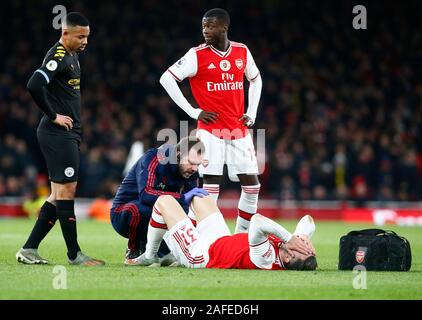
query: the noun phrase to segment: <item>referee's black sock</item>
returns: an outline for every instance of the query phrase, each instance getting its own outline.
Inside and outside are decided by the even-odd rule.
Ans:
[[[63,236],[65,240],[68,252],[67,253],[69,259],[74,260],[76,257],[77,253],[80,249],[77,240],[76,217],[74,213],[74,200],[57,200],[57,215],[60,222],[61,227]]]
[[[22,248],[27,249],[37,249],[40,243],[45,237],[52,228],[57,220],[56,206],[51,203],[46,201],[40,209],[40,212],[37,220],[28,239]]]

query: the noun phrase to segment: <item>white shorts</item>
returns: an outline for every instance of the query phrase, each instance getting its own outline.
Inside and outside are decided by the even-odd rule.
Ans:
[[[209,132],[203,129],[198,129],[196,136],[204,143],[205,149],[204,162],[206,162],[206,166],[200,165],[198,170],[200,175],[223,175],[223,168],[225,163],[227,166],[229,178],[233,181],[239,181],[236,174],[258,174],[258,166],[255,149],[251,135],[249,134],[242,138],[233,140],[221,139]]]
[[[203,220],[199,222],[196,228],[193,225],[190,219],[185,219],[181,221],[174,226],[165,234],[164,239],[172,253],[183,266],[190,268],[205,268],[209,260],[209,256],[208,251],[210,246],[218,239],[224,236],[230,235],[230,231],[221,213],[216,213],[207,217]]]

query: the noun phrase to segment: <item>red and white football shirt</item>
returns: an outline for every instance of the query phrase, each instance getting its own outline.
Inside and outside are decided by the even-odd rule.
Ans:
[[[280,270],[284,270],[278,254],[279,250],[278,248],[280,243],[282,243],[281,239],[273,236],[270,236],[267,240],[270,244],[268,252],[254,260],[260,261],[259,266],[252,262],[250,255],[250,250],[248,238],[248,233],[240,233],[238,234],[222,237],[216,240],[210,247],[208,252],[209,254],[209,260],[205,268],[240,269],[257,269]]]
[[[192,93],[200,108],[205,111],[218,112],[218,120],[214,123],[206,124],[198,120],[198,129],[204,129],[222,138],[219,133],[222,129],[232,131],[242,132],[242,136],[237,136],[234,138],[243,138],[247,133],[247,127],[241,123],[240,119],[245,112],[244,101],[244,75],[250,81],[255,80],[259,75],[259,71],[249,50],[244,44],[231,41],[227,52],[221,52],[210,45],[203,44],[197,47],[190,49],[184,56],[168,69],[175,79],[180,82],[186,78],[189,78]]]

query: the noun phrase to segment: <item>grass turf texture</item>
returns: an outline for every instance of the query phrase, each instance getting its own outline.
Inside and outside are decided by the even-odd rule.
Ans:
[[[46,266],[39,265],[33,266],[18,264],[15,259],[15,253],[24,243],[35,221],[27,219],[2,219],[0,223],[0,299],[158,299],[291,299],[422,299],[422,227],[408,227],[388,226],[384,229],[390,229],[407,238],[411,242],[413,260],[411,272],[368,272],[366,282],[367,290],[357,290],[353,288],[353,280],[357,276],[350,271],[337,271],[339,237],[349,231],[373,227],[369,225],[356,224],[350,225],[331,222],[317,222],[317,229],[313,241],[316,248],[319,267],[316,272],[244,270],[227,270],[207,269],[195,270],[183,268],[159,268],[125,267],[122,262],[127,241],[115,232],[109,224],[95,221],[78,221],[79,243],[86,254],[106,260],[106,267],[88,267],[68,266],[65,246],[58,223],[41,245],[39,251],[42,256],[50,260],[54,264]],[[67,276],[67,290],[58,290],[53,288],[53,280],[58,274],[53,272],[56,264],[66,266]],[[294,229],[295,221],[284,221],[283,225],[290,230]],[[230,223],[232,230],[234,225]]]

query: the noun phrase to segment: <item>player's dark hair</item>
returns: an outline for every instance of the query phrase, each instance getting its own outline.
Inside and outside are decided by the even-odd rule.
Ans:
[[[317,261],[315,256],[310,256],[303,260],[299,259],[289,263],[285,264],[285,267],[290,270],[305,270],[303,271],[310,270],[315,270],[317,267]]]
[[[71,12],[66,15],[66,26],[71,27],[79,26],[83,26],[84,27],[89,26],[89,22],[87,18],[80,13],[78,12]]]
[[[204,14],[203,18],[209,18],[214,17],[225,25],[227,25],[229,28],[230,22],[230,17],[227,11],[223,9],[219,8],[215,8],[208,11]]]
[[[189,153],[191,149],[196,150],[197,154],[201,154],[205,152],[205,147],[202,141],[198,138],[194,136],[189,136],[187,137],[182,138],[176,146],[176,150],[179,155],[178,160],[180,160],[180,156],[181,157]]]

